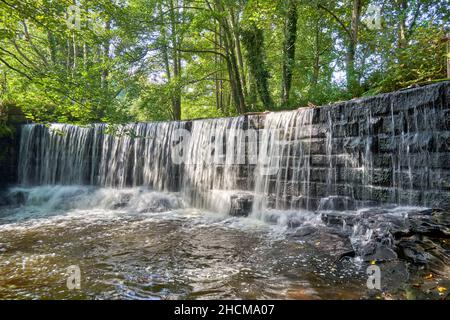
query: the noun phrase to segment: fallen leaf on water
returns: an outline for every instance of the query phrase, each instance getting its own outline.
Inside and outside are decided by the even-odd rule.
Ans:
[[[441,293],[445,293],[443,292],[447,291],[447,288],[439,286],[438,288],[437,286],[437,290]]]
[[[433,276],[434,275],[430,274],[424,277],[426,280],[429,280],[433,278]]]

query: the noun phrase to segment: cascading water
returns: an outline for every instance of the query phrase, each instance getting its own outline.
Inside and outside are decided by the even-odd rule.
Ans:
[[[119,128],[112,133],[108,135],[106,125],[97,124],[86,127],[82,127],[71,125],[53,124],[48,127],[41,125],[23,125],[22,130],[19,163],[19,183],[23,185],[46,185],[51,184],[76,185],[97,185],[107,187],[148,186],[158,190],[170,190],[176,188],[179,176],[175,165],[171,163],[171,150],[169,146],[172,141],[173,132],[178,129],[182,129],[183,123],[175,122],[130,124]]]
[[[361,207],[382,202],[416,205],[426,205],[435,200],[427,191],[445,188],[445,179],[433,179],[440,174],[440,168],[433,169],[429,166],[440,162],[442,140],[438,137],[439,113],[432,109],[414,107],[406,112],[395,111],[392,97],[386,116],[374,115],[371,105],[354,107],[345,103],[329,108],[307,108],[294,111],[241,117],[179,122],[137,123],[118,127],[111,134],[108,125],[97,124],[85,127],[60,124],[23,126],[20,149],[19,182],[23,185],[91,185],[120,188],[145,186],[160,191],[182,191],[187,201],[193,206],[227,212],[231,210],[230,198],[242,195],[252,200],[253,217],[262,218],[263,212],[269,209],[294,210],[301,208],[308,210],[335,208],[341,210]]]
[[[443,273],[450,259],[439,239],[448,237],[450,222],[445,211],[433,211],[422,206],[444,207],[449,198],[448,125],[442,87],[436,86],[426,90],[417,90],[346,102],[320,108],[304,108],[292,111],[229,118],[171,122],[135,123],[119,126],[96,124],[83,127],[65,124],[39,125],[24,125],[21,130],[18,185],[0,193],[0,297],[52,297],[64,292],[65,288],[40,286],[33,292],[8,286],[12,278],[19,283],[30,270],[33,283],[63,282],[54,272],[64,273],[68,264],[80,264],[89,279],[81,297],[174,298],[216,297],[273,298],[303,296],[305,287],[312,297],[360,297],[364,295],[365,271],[361,266],[378,261],[385,262],[386,274],[396,274],[396,279],[383,278],[383,284],[394,293],[411,279],[410,266],[426,266]]]

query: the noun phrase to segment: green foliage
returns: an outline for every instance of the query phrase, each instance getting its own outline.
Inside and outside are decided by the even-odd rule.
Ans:
[[[11,101],[22,109],[28,119],[38,122],[65,122],[83,124],[94,122],[121,123],[125,122],[231,116],[244,112],[296,108],[310,104],[318,105],[351,98],[356,95],[368,95],[395,90],[417,83],[446,78],[446,45],[441,40],[448,31],[449,11],[444,1],[418,0],[323,1],[319,0],[296,1],[294,7],[292,0],[248,0],[242,1],[220,0],[197,1],[179,0],[137,0],[121,1],[99,0],[77,0],[78,11],[73,11],[72,1],[24,0],[20,1],[0,1],[0,101]],[[382,27],[377,29],[368,28],[363,21],[369,4],[382,7]],[[360,3],[358,20],[352,22],[355,5]],[[352,89],[347,86],[350,77],[356,83]],[[296,47],[286,46],[288,35]],[[295,30],[295,37],[286,31],[289,23],[289,30]],[[349,55],[354,43],[354,55]],[[349,57],[354,67],[349,68]],[[357,36],[351,36],[354,27]]]
[[[7,101],[0,101],[0,139],[5,138],[11,138],[13,137],[15,132],[14,127],[8,124],[8,116],[10,109],[15,106],[11,103]]]
[[[387,69],[387,73],[382,77],[380,76],[379,84],[377,87],[382,92],[387,92],[395,90],[415,84],[436,79],[442,79],[446,77],[446,52],[445,48],[440,41],[445,35],[442,29],[432,26],[422,26],[417,28],[414,33],[414,39],[409,46],[398,50],[398,59],[390,60]]]

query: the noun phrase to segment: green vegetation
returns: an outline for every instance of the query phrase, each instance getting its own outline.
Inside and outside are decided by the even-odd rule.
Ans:
[[[9,120],[8,116],[9,112],[9,109],[13,107],[9,103],[5,101],[5,102],[0,101],[0,139],[5,139],[3,138],[9,139],[13,137],[15,132],[15,131],[14,127],[9,124]]]
[[[446,78],[446,44],[442,41],[447,31],[450,12],[447,1],[410,0],[177,0],[0,0],[0,103],[10,102],[20,107],[30,120],[42,122],[57,122],[86,123],[102,121],[111,123],[224,116],[269,110],[290,109],[312,104],[316,105],[394,90],[418,83]],[[380,19],[375,18],[377,11],[380,7]]]

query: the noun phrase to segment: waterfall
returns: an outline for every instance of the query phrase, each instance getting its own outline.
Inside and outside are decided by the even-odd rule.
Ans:
[[[250,170],[251,164],[256,161],[257,151],[257,137],[254,130],[248,130],[248,118],[242,116],[234,118],[212,119],[193,122],[189,142],[185,144],[185,151],[182,190],[194,206],[206,207],[221,211],[229,211],[229,197],[238,190],[249,190],[251,183],[251,176],[245,176],[245,170]]]
[[[137,123],[111,128],[103,124],[96,124],[85,127],[63,124],[53,124],[49,126],[31,124],[22,126],[19,163],[20,170],[19,181],[22,186],[41,185],[91,185],[120,188],[143,186],[162,191],[177,191],[181,189],[187,200],[194,206],[212,208],[226,212],[230,196],[238,189],[247,190],[251,184],[251,177],[247,175],[247,170],[251,170],[251,162],[256,163],[257,153],[257,137],[255,131],[247,130],[249,119],[245,117],[238,117],[189,122],[171,122]]]
[[[260,152],[256,169],[255,198],[252,212],[260,218],[263,212],[269,208],[282,209],[293,209],[299,205],[309,209],[310,189],[310,163],[311,151],[312,121],[313,109],[305,109],[300,111],[290,112],[272,113],[266,116],[265,127],[262,131],[260,139]]]
[[[178,122],[163,122],[161,123],[152,123],[130,124],[120,127],[112,133],[107,132],[108,127],[100,123],[85,127],[63,124],[53,124],[48,127],[41,125],[23,125],[22,130],[19,160],[19,182],[23,185],[82,185],[86,184],[122,188],[128,186],[148,186],[158,190],[171,190],[177,187],[178,176],[176,166],[171,163],[169,145],[172,140],[172,135],[175,130],[182,128],[183,124]]]
[[[19,181],[22,186],[41,185],[89,185],[113,188],[146,187],[158,191],[180,191],[189,205],[226,213],[233,211],[233,204],[260,219],[267,209],[292,210],[303,208],[309,210],[350,210],[383,202],[417,205],[445,205],[448,198],[448,165],[445,160],[448,155],[448,133],[445,120],[446,105],[441,98],[441,87],[435,86],[427,91],[420,89],[346,102],[319,108],[303,108],[291,111],[215,119],[169,122],[135,123],[119,126],[96,124],[83,127],[65,124],[54,124],[47,126],[36,124],[23,125],[21,132],[19,167]]]

